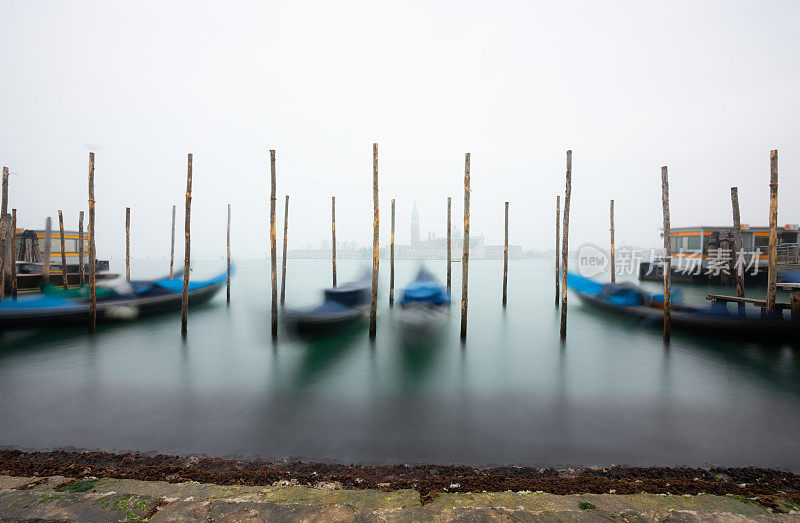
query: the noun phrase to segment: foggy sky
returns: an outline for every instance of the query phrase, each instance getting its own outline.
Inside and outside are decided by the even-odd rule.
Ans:
[[[796,2],[531,2],[424,1],[416,2],[37,2],[1,0],[0,5],[0,163],[11,168],[10,206],[18,209],[20,226],[38,228],[63,208],[68,228],[76,228],[78,211],[87,207],[88,152],[96,152],[97,248],[100,259],[124,255],[124,206],[132,207],[133,258],[168,257],[171,204],[177,204],[180,253],[187,152],[194,153],[192,256],[213,259],[225,255],[225,204],[233,206],[232,251],[236,258],[261,258],[268,249],[268,149],[277,149],[279,232],[282,228],[283,195],[290,194],[289,248],[316,247],[330,235],[330,196],[337,196],[337,240],[372,244],[372,142],[380,144],[381,245],[388,243],[390,198],[397,199],[397,241],[409,242],[411,207],[417,198],[423,238],[429,229],[444,235],[447,196],[453,196],[453,223],[462,228],[464,152],[472,153],[471,231],[495,245],[503,241],[503,201],[510,201],[510,242],[529,248],[553,248],[555,196],[564,192],[565,150],[573,149],[573,195],[570,224],[571,245],[608,243],[608,199],[615,198],[617,243],[656,247],[661,224],[660,165],[670,166],[672,226],[730,224],[730,186],[738,185],[743,223],[768,224],[769,149],[779,149],[780,187],[779,224],[800,222],[796,208],[800,162],[800,5]]]

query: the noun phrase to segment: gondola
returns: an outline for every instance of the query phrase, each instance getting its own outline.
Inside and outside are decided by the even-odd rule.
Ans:
[[[180,310],[182,298],[183,280],[178,273],[173,278],[139,281],[110,280],[97,284],[97,323],[130,320],[158,313]],[[45,288],[43,293],[36,297],[21,297],[16,300],[7,299],[0,303],[0,330],[31,328],[46,328],[89,324],[89,303],[87,286],[81,288],[62,291],[54,288]],[[204,281],[189,281],[189,306],[200,305],[210,300],[226,282],[226,273]]]
[[[324,290],[322,303],[318,306],[302,309],[285,309],[282,313],[282,321],[285,329],[292,334],[305,338],[316,338],[334,334],[349,330],[362,323],[369,311],[371,292],[371,282],[363,279]]]
[[[682,304],[678,293],[673,292],[671,303],[671,326],[674,331],[682,331],[721,338],[749,339],[756,341],[764,341],[796,339],[800,332],[800,321],[783,316],[783,311],[778,310],[770,317],[766,317],[759,309],[753,308],[740,314],[736,305],[730,308],[727,303],[718,302],[706,307],[699,307]],[[574,291],[585,305],[609,313],[633,320],[643,325],[662,326],[664,315],[664,295],[651,293],[631,283],[600,283],[573,273],[568,273],[568,287]]]
[[[446,319],[449,312],[451,298],[450,294],[434,275],[421,266],[414,280],[403,289],[399,304],[399,309],[395,315],[397,323],[402,327],[412,331],[420,332],[441,325]]]

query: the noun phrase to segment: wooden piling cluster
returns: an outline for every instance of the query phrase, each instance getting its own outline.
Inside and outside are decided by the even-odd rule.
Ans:
[[[89,221],[88,225],[89,233],[89,282],[90,298],[89,321],[89,327],[90,333],[95,333],[96,329],[96,269],[95,222],[94,174],[94,153],[90,151],[89,158],[89,196],[88,203]]]
[[[614,201],[613,198],[610,202],[610,267],[611,271],[610,280],[613,284],[616,280],[615,275],[616,270],[615,259],[615,250],[614,227]]]
[[[285,211],[284,222],[283,241],[282,264],[281,282],[280,301],[280,305],[283,306],[285,301],[286,274],[288,239],[288,217],[289,195],[285,195]]]
[[[51,217],[47,216],[45,224],[45,244],[44,253],[42,261],[42,284],[48,284],[50,279],[50,263],[52,240],[52,228]]]
[[[451,246],[451,197],[447,196],[447,246],[446,250],[447,254],[447,260],[446,264],[447,268],[446,275],[446,286],[448,294],[452,293],[451,292],[451,261],[452,257]]]
[[[505,203],[505,226],[504,249],[503,281],[502,290],[502,306],[506,308],[507,302],[507,286],[508,264],[508,217],[509,203],[507,200]]]
[[[79,244],[78,249],[79,261],[78,265],[79,277],[79,282],[80,286],[85,285],[85,264],[84,259],[85,255],[84,248],[84,231],[83,227],[84,215],[84,211],[79,211],[78,232],[78,240]]]
[[[61,266],[62,284],[63,289],[68,290],[68,274],[66,258],[66,253],[63,216],[62,210],[58,209],[58,214],[59,221],[60,241]]]
[[[744,291],[744,270],[742,265],[743,261],[741,257],[742,253],[742,239],[739,207],[738,194],[738,187],[731,187],[731,196],[734,232],[734,249],[735,253],[733,258],[735,283],[737,288],[737,297],[742,298],[745,296]],[[738,306],[739,315],[744,315],[745,304],[740,302]]]
[[[561,241],[560,234],[560,196],[557,195],[556,200],[555,236],[555,307],[559,307],[560,295],[560,245]]]
[[[336,253],[336,237],[335,214],[335,196],[332,196],[331,203],[331,221],[332,243],[332,286],[335,287],[337,286]]]
[[[230,304],[230,292],[231,270],[230,240],[231,220],[231,205],[227,203],[227,218],[226,241],[226,257],[227,261],[226,284],[226,303]]]
[[[461,308],[461,316],[460,337],[462,341],[466,341],[467,331],[468,293],[468,272],[469,250],[469,231],[470,227],[469,214],[470,190],[470,153],[465,153],[465,160],[464,191],[464,230],[463,243],[462,266],[462,285]]]
[[[7,256],[6,253],[7,238],[6,231],[7,231],[6,218],[8,202],[8,179],[9,175],[8,168],[4,166],[2,169],[2,195],[0,198],[0,272],[0,300],[5,299],[5,279],[7,268],[5,265]],[[15,230],[12,228],[12,236],[15,236]],[[15,265],[13,259],[12,257],[12,265]]]
[[[276,243],[276,177],[275,150],[270,149],[270,171],[271,175],[270,180],[271,193],[270,200],[270,251],[271,273],[271,289],[272,293],[271,314],[271,335],[273,339],[277,339],[278,329],[278,313],[277,276]]]
[[[378,144],[373,142],[373,256],[372,279],[371,300],[369,320],[369,335],[370,339],[375,339],[376,335],[377,294],[378,288],[379,256],[379,208],[378,185]]]
[[[126,207],[125,231],[126,235],[125,239],[126,251],[126,280],[129,281],[131,280],[130,273],[130,207]]]
[[[667,166],[662,166],[661,170],[662,178],[662,199],[664,252],[663,263],[662,262],[663,274],[664,304],[663,339],[666,344],[670,341],[671,329],[671,261],[670,228],[669,193],[668,170]]]
[[[11,273],[11,294],[12,298],[16,299],[18,292],[18,287],[16,265],[15,263],[17,250],[16,241],[17,213],[17,208],[12,208],[12,225],[11,250],[13,254],[12,256]]]
[[[770,185],[769,235],[768,270],[768,281],[766,299],[766,311],[769,316],[775,313],[775,307],[777,287],[777,222],[778,202],[777,198],[778,192],[778,151],[773,149],[770,153]]]
[[[181,334],[183,338],[186,338],[188,331],[188,310],[189,306],[188,291],[191,268],[190,267],[190,230],[192,179],[192,171],[193,155],[189,153],[187,159],[187,185],[185,197],[185,244],[184,267],[182,296],[181,317]]]
[[[389,301],[390,307],[393,306],[394,300],[394,289],[395,269],[394,265],[395,261],[395,201],[394,197],[391,201],[391,225],[390,248],[390,286]]]
[[[176,207],[174,204],[172,207],[171,238],[170,261],[170,279],[173,279],[174,275],[173,269],[174,265],[174,256],[175,234],[175,225]]]
[[[562,339],[566,338],[567,330],[567,294],[568,252],[569,214],[570,205],[571,189],[572,151],[568,150],[566,154],[566,183],[564,204],[563,217],[563,236],[561,270],[561,312],[560,335]]]

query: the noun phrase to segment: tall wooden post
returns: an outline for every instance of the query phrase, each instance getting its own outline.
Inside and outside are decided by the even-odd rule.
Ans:
[[[11,270],[11,294],[14,299],[17,297],[18,287],[16,267],[17,253],[16,238],[17,216],[17,211],[14,207],[12,210],[12,225],[11,232],[12,230],[11,245],[12,254],[11,261],[12,259]]]
[[[505,229],[504,252],[503,284],[502,293],[502,303],[503,307],[506,307],[507,301],[507,285],[508,263],[508,218],[509,202],[505,201]]]
[[[285,302],[286,273],[288,241],[288,215],[289,195],[285,195],[285,213],[284,220],[283,243],[282,268],[281,290],[280,295],[280,305],[283,306]]]
[[[84,259],[85,255],[84,242],[84,231],[83,227],[84,215],[84,211],[79,211],[78,232],[78,238],[79,246],[78,244],[79,266],[78,268],[79,272],[79,282],[80,286],[85,285],[85,264]]]
[[[51,218],[47,216],[46,221],[44,244],[45,242],[44,253],[42,261],[42,284],[48,284],[50,279],[50,262],[52,242],[52,229]]]
[[[332,225],[332,286],[335,287],[337,286],[336,253],[336,238],[335,215],[335,196],[332,196],[332,205],[331,209]]]
[[[130,282],[130,207],[126,207],[126,219],[125,223],[126,239],[126,280]]]
[[[5,295],[5,280],[8,267],[5,266],[6,262],[7,230],[6,218],[8,201],[8,182],[9,172],[7,167],[3,167],[2,172],[2,195],[0,205],[0,300],[4,299]],[[12,235],[16,233],[12,232]]]
[[[768,284],[766,298],[766,311],[768,315],[774,314],[777,288],[777,224],[778,202],[778,151],[773,149],[770,153],[770,201],[769,234],[768,271]]]
[[[462,285],[461,308],[461,322],[460,337],[462,341],[466,341],[467,329],[468,291],[468,272],[469,250],[469,225],[470,177],[470,153],[465,153],[465,160],[464,193],[464,232],[463,243],[462,266]]]
[[[393,306],[394,300],[394,289],[395,269],[394,265],[395,259],[395,199],[391,199],[391,228],[390,251],[390,289],[389,300],[390,306]]]
[[[376,324],[377,302],[379,262],[379,210],[378,187],[378,144],[373,142],[373,257],[372,280],[372,288],[370,314],[369,337],[373,340],[376,336]]]
[[[733,258],[734,268],[734,274],[737,290],[737,297],[744,297],[744,287],[742,251],[742,241],[740,215],[738,197],[738,187],[731,187],[731,196],[733,217],[734,237],[734,254]],[[743,315],[745,311],[745,303],[738,303],[739,314]]]
[[[273,339],[277,339],[278,329],[278,305],[277,282],[277,265],[276,234],[276,175],[275,150],[270,150],[271,191],[270,204],[270,249],[271,271],[271,288],[272,292],[271,309],[271,334]]]
[[[567,164],[566,173],[566,183],[563,216],[563,240],[561,256],[561,314],[560,335],[562,339],[566,338],[567,330],[568,263],[568,244],[569,222],[569,214],[571,194],[571,181],[572,151],[568,149],[566,159]]]
[[[560,300],[560,245],[561,241],[560,232],[560,196],[557,196],[556,205],[556,224],[555,231],[556,229],[555,242],[555,306],[558,307]]]
[[[185,338],[188,332],[188,314],[189,304],[188,291],[191,267],[190,266],[190,229],[192,178],[192,168],[193,156],[190,152],[187,157],[187,186],[185,198],[185,245],[184,266],[182,299],[181,326],[181,335]]]
[[[670,225],[669,196],[668,171],[667,166],[662,166],[661,170],[662,176],[662,202],[664,235],[663,282],[664,292],[664,311],[663,338],[665,342],[669,342],[671,333],[671,255],[670,236],[671,232]]]
[[[452,256],[451,251],[451,197],[447,197],[447,265],[446,286],[448,294],[451,292],[451,260]]]
[[[231,270],[230,240],[231,220],[231,205],[227,203],[227,221],[226,244],[227,271],[226,282],[226,303],[229,304],[230,302],[230,292]]]
[[[95,210],[94,187],[94,153],[90,151],[89,158],[89,197],[88,201],[89,211],[89,221],[88,225],[89,233],[89,288],[90,298],[89,321],[89,327],[90,333],[95,333],[96,329],[96,265],[95,261],[96,257],[95,242]]]
[[[63,215],[61,210],[58,210],[59,223],[60,237],[61,258],[62,274],[62,285],[65,290],[68,289],[68,274],[66,258],[66,248],[64,232],[63,219]]]
[[[172,207],[172,215],[171,238],[170,263],[170,279],[173,279],[174,275],[173,269],[174,265],[174,256],[175,234],[175,225],[176,207],[174,204]]]
[[[611,279],[612,284],[616,281],[615,274],[616,270],[615,259],[615,250],[614,227],[614,201],[613,198],[610,202],[610,257]]]

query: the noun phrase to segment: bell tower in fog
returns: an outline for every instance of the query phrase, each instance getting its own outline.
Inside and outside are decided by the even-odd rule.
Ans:
[[[416,200],[414,202],[413,209],[411,215],[411,246],[414,247],[418,246],[420,242],[420,234],[419,215]]]

